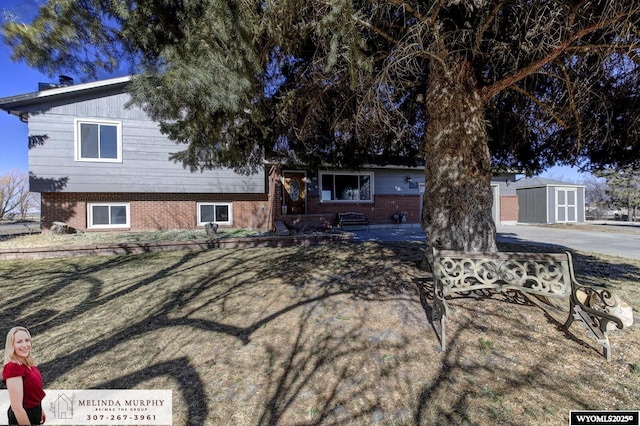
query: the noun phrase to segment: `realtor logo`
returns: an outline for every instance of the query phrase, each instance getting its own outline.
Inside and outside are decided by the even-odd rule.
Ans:
[[[73,404],[72,399],[68,397],[65,393],[60,393],[51,404],[51,410],[53,413],[55,419],[73,419]]]

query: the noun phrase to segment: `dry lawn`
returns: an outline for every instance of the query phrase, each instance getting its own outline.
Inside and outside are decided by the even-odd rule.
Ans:
[[[0,316],[2,331],[20,323],[30,328],[34,336],[34,350],[48,389],[119,388],[172,389],[174,425],[453,425],[567,425],[570,409],[640,409],[640,335],[637,327],[610,333],[613,360],[607,363],[577,322],[565,333],[560,327],[566,313],[518,298],[496,296],[489,299],[460,298],[450,302],[455,311],[448,322],[448,351],[439,352],[438,326],[430,323],[431,284],[426,273],[418,268],[423,246],[416,243],[345,243],[318,246],[271,249],[236,249],[34,261],[6,261],[0,263],[0,285],[4,299]],[[580,282],[616,288],[633,307],[639,304],[640,261],[574,253]],[[523,250],[516,246],[501,246],[502,250]]]
[[[37,247],[66,247],[87,245],[121,243],[150,243],[157,242],[220,239],[248,237],[269,235],[271,233],[262,233],[252,230],[230,228],[218,231],[215,235],[207,235],[204,229],[137,232],[82,232],[58,235],[50,233],[12,233],[0,234],[0,249],[30,248]]]

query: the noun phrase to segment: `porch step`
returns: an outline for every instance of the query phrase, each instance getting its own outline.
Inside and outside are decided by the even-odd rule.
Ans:
[[[276,234],[279,236],[287,236],[289,235],[289,231],[285,224],[281,221],[277,221],[275,222]]]

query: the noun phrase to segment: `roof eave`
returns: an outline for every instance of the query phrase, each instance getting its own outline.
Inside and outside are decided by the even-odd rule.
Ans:
[[[126,76],[80,84],[60,87],[1,98],[0,99],[0,109],[4,110],[19,117],[22,111],[19,109],[48,99],[67,95],[71,93],[76,93],[121,85],[125,85],[132,80],[133,76]]]

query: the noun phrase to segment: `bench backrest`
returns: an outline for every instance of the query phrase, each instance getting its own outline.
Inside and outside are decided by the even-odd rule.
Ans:
[[[338,213],[339,220],[344,221],[360,221],[365,220],[365,214],[363,213],[351,212],[347,213]]]
[[[452,293],[470,291],[483,288],[503,290],[512,289],[552,297],[565,297],[571,295],[571,286],[573,274],[570,253],[564,253],[475,252],[434,250],[434,258],[433,271],[435,288],[442,288],[443,296]]]

